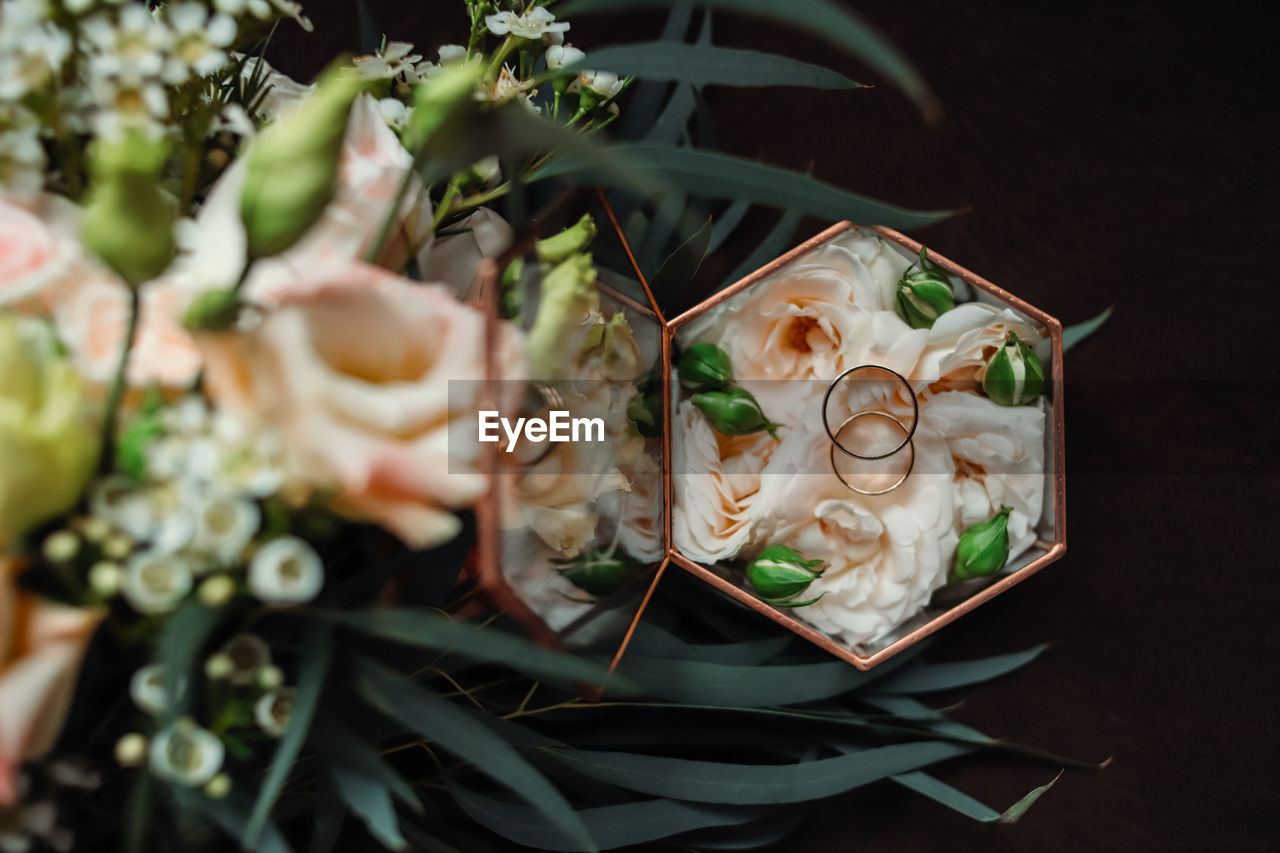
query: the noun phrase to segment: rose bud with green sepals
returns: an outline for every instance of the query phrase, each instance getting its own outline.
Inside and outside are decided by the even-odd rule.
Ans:
[[[786,545],[773,545],[765,548],[746,566],[745,575],[754,590],[763,600],[776,606],[803,606],[812,603],[818,599],[793,603],[788,600],[806,590],[812,582],[821,576],[826,568],[823,560],[805,560],[798,552]]]
[[[953,575],[958,581],[991,575],[1003,568],[1009,557],[1008,519],[1013,508],[1005,506],[990,520],[971,526],[961,534],[957,546]]]
[[[585,250],[595,238],[597,231],[593,218],[588,214],[584,214],[574,225],[550,237],[537,241],[536,252],[538,259],[544,263],[557,264]]]
[[[1044,365],[1034,351],[1020,340],[1014,332],[1009,331],[1003,344],[988,362],[983,378],[983,389],[991,400],[1003,406],[1012,406],[1030,403],[1037,399],[1042,392],[1044,383]]]
[[[763,413],[759,404],[749,392],[742,388],[734,387],[724,391],[711,391],[694,394],[691,399],[694,405],[705,414],[715,429],[725,435],[747,435],[763,430],[768,431],[772,437],[777,438],[776,430],[780,425],[769,420]]]
[[[177,203],[159,184],[169,151],[169,144],[161,139],[150,139],[139,133],[129,133],[116,142],[96,142],[91,151],[92,188],[85,205],[81,229],[81,240],[130,286],[136,287],[165,271],[176,252],[173,226],[177,217]]]
[[[954,296],[949,278],[943,271],[928,266],[926,248],[922,247],[919,254],[919,269],[913,264],[905,270],[898,282],[896,301],[898,315],[913,328],[931,328],[939,316],[955,307]]]
[[[563,560],[552,560],[560,574],[572,584],[590,595],[599,598],[616,592],[641,571],[641,565],[631,557],[615,549],[596,548],[587,551],[577,557]]]
[[[246,176],[240,209],[247,236],[247,251],[249,261],[281,253],[291,247],[320,217],[335,192],[342,146],[351,108],[362,87],[361,79],[344,69],[332,68],[321,77],[314,94],[302,101],[298,107],[263,130],[251,145],[247,155]]]
[[[677,365],[678,376],[682,387],[692,392],[717,391],[725,390],[733,381],[732,369],[728,355],[715,344],[708,342],[701,342],[686,348]]]
[[[596,271],[590,254],[580,254],[571,257],[553,268],[542,280],[541,298],[526,342],[533,376],[546,380],[575,377],[577,371],[577,358],[586,344],[592,327],[585,321],[599,311],[599,294],[595,286]]]

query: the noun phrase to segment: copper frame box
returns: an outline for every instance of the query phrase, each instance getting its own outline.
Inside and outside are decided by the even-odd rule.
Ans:
[[[663,332],[661,343],[664,432],[662,438],[663,493],[663,556],[612,658],[612,666],[618,665],[653,593],[669,565],[677,565],[723,593],[862,670],[868,670],[914,644],[1062,557],[1066,550],[1066,531],[1062,327],[1058,320],[930,249],[929,260],[973,289],[976,300],[1005,306],[1024,316],[1050,341],[1051,363],[1045,390],[1047,402],[1045,441],[1045,504],[1034,545],[964,600],[945,608],[928,608],[871,643],[847,647],[791,615],[758,599],[751,591],[681,554],[671,538],[674,497],[672,470],[673,401],[671,368],[676,333],[691,321],[836,238],[860,226],[847,222],[836,224],[670,321],[665,319],[607,203],[605,209]],[[494,603],[510,612],[541,641],[556,645],[556,635],[524,604],[503,578],[496,527],[496,498],[491,494],[480,508],[479,577]],[[922,244],[894,230],[877,226],[873,231],[908,256],[915,257]],[[481,271],[492,293],[498,276],[496,264]],[[497,328],[496,300],[487,300],[491,331]],[[496,466],[496,457],[485,464]]]

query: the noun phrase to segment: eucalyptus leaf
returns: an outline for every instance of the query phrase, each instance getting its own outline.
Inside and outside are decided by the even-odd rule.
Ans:
[[[864,224],[910,229],[932,224],[950,216],[948,211],[915,211],[903,209],[838,188],[797,172],[721,153],[646,143],[621,143],[610,148],[611,154],[624,158],[634,179],[651,173],[691,194],[707,198],[726,198],[743,200],[834,220],[847,219]],[[608,171],[589,172],[588,165],[574,158],[565,157],[534,171],[528,178],[533,181],[563,174],[592,174],[606,183],[614,178]]]
[[[356,687],[368,702],[391,718],[432,740],[441,748],[473,764],[476,768],[509,787],[534,806],[546,819],[582,848],[595,850],[590,834],[562,794],[509,743],[460,707],[429,690],[417,686],[401,675],[369,659],[361,659],[355,675]]]
[[[1109,319],[1113,311],[1113,307],[1109,307],[1093,318],[1089,320],[1067,327],[1063,331],[1063,338],[1062,347],[1064,352],[1068,351],[1098,331]]]
[[[653,143],[674,144],[682,143],[687,135],[687,122],[696,109],[696,100],[693,89],[687,84],[676,84],[671,97],[656,120],[651,126],[646,136],[646,140]]]
[[[913,666],[898,672],[877,683],[873,692],[890,694],[901,693],[921,693],[945,690],[971,685],[994,679],[1014,671],[1029,663],[1041,654],[1048,646],[1043,644],[1025,651],[999,655],[978,660],[948,663],[917,663]]]
[[[307,736],[322,693],[332,653],[333,637],[329,626],[322,624],[308,625],[304,638],[303,654],[298,683],[287,729],[278,744],[269,769],[263,780],[246,826],[244,838],[247,847],[253,848],[290,773]]]
[[[581,657],[551,651],[514,634],[465,622],[454,621],[442,616],[416,609],[385,608],[360,612],[312,609],[308,614],[323,621],[348,627],[371,635],[403,644],[448,651],[459,658],[475,662],[493,662],[502,663],[539,679],[563,682],[581,681],[596,684],[607,683],[610,689],[619,692],[635,688],[624,680],[610,674],[607,665]]]
[[[166,620],[158,639],[159,662],[164,666],[166,694],[169,698],[164,715],[165,724],[186,713],[190,700],[190,686],[193,682],[192,673],[198,653],[220,621],[221,611],[203,606],[198,600],[190,599],[175,613]]]
[[[637,792],[687,801],[743,805],[796,803],[830,796],[891,776],[971,752],[972,747],[933,740],[884,746],[830,758],[780,765],[748,765],[626,753],[548,748],[545,752],[592,778]]]
[[[654,81],[641,81],[632,92],[622,119],[622,138],[633,139],[645,136],[663,107],[663,99],[670,86],[666,83]],[[692,3],[687,0],[673,0],[661,37],[663,42],[683,42],[692,18]]]
[[[346,807],[337,790],[331,774],[322,772],[317,775],[316,784],[317,788],[309,853],[330,853],[336,848],[344,822]]]
[[[936,101],[928,86],[902,53],[859,16],[829,0],[703,0],[702,6],[769,18],[808,32],[858,57],[901,89],[929,114],[936,112]],[[614,12],[627,9],[648,8],[670,5],[673,0],[573,0],[556,11],[559,16],[568,17],[593,12]]]
[[[665,799],[652,799],[642,801],[582,809],[578,814],[600,847],[608,849],[653,841],[701,828],[729,826],[746,822],[758,816],[757,809],[711,806]],[[475,820],[508,840],[537,849],[557,851],[578,851],[584,849],[549,823],[535,810],[478,793],[454,781],[449,781],[449,788],[455,799],[465,812]]]
[[[329,770],[335,789],[354,814],[361,818],[372,835],[385,846],[394,850],[404,849],[408,845],[399,829],[398,822],[388,789],[381,784],[365,776],[354,773],[335,765],[330,765]]]
[[[216,800],[195,792],[183,791],[178,801],[183,805],[202,812],[229,835],[240,840],[244,847],[257,853],[291,853],[292,849],[275,824],[268,819],[254,833],[255,840],[249,841],[251,825],[247,818],[248,804],[234,794],[224,799]]]
[[[782,651],[790,642],[790,635],[784,634],[741,642],[709,644],[690,644],[671,633],[649,622],[641,621],[637,627],[627,651],[652,657],[667,658],[723,664],[755,666],[770,660]]]
[[[981,822],[991,822],[1000,819],[1000,813],[953,787],[922,771],[914,771],[890,777],[897,783],[925,796],[973,820]]]
[[[621,76],[631,75],[642,79],[683,82],[696,86],[721,85],[740,87],[789,86],[825,89],[850,89],[862,85],[830,69],[782,56],[757,51],[704,45],[657,41],[605,47],[592,50],[583,64],[595,70],[611,71]]]
[[[315,738],[318,750],[333,764],[353,774],[365,777],[383,786],[397,798],[416,810],[422,810],[422,803],[413,789],[382,756],[376,748],[366,742],[361,736],[327,713],[318,718],[315,724]]]
[[[803,815],[791,813],[787,809],[788,813],[740,826],[721,828],[711,831],[696,832],[682,836],[678,840],[682,846],[701,851],[747,850],[759,848],[779,843],[795,830],[804,819]]]
[[[793,211],[785,211],[766,237],[753,249],[751,253],[738,264],[724,281],[725,286],[736,282],[753,272],[788,249],[801,216]]]
[[[687,288],[696,275],[704,259],[711,235],[711,221],[709,218],[702,227],[677,248],[673,254],[664,261],[650,283],[656,298],[661,302],[663,296],[678,292]]]
[[[750,203],[742,201],[733,201],[714,222],[712,232],[707,251],[709,255],[716,251],[738,227],[747,213],[750,209]]]

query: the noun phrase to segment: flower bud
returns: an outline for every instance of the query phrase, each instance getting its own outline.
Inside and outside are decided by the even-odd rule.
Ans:
[[[47,536],[42,546],[42,556],[51,563],[60,564],[69,562],[75,559],[80,550],[80,539],[75,533],[69,530],[59,530]]]
[[[91,153],[91,166],[94,182],[84,208],[81,240],[129,285],[136,287],[164,272],[177,251],[172,229],[177,217],[176,201],[160,186],[160,177],[168,155],[168,143],[160,139],[152,140],[141,134],[132,133],[115,142],[97,141]]]
[[[279,667],[273,664],[269,664],[259,669],[257,679],[258,686],[265,690],[272,690],[281,686],[284,680],[284,673]]]
[[[198,588],[198,595],[202,604],[211,609],[219,609],[225,606],[234,599],[236,592],[236,584],[232,578],[224,574],[218,574],[205,579]]]
[[[194,299],[182,318],[183,326],[189,331],[227,331],[234,326],[239,316],[241,303],[238,292],[233,288],[227,288],[203,292]]]
[[[662,402],[660,393],[637,393],[630,399],[626,412],[628,417],[635,425],[639,434],[643,437],[648,438],[659,437],[662,433],[661,423],[662,415]]]
[[[115,760],[123,767],[136,767],[142,764],[147,755],[148,741],[144,735],[134,732],[122,736],[117,742],[114,749]]]
[[[585,250],[595,238],[597,231],[593,218],[588,214],[584,214],[575,224],[557,234],[537,242],[536,249],[538,259],[545,263],[557,264]]]
[[[681,386],[692,392],[719,391],[726,389],[733,381],[732,368],[727,354],[713,343],[703,342],[692,345],[685,350],[677,365],[679,379]]]
[[[587,319],[599,310],[599,294],[595,286],[596,274],[590,254],[578,254],[561,263],[544,277],[537,312],[528,335],[528,349],[533,376],[547,381],[573,376],[577,366],[576,357],[581,351],[591,330]]]
[[[557,571],[571,583],[594,597],[603,597],[619,590],[641,571],[641,565],[624,553],[615,549],[594,548],[577,557],[565,560],[552,560],[558,566]]]
[[[247,251],[250,260],[278,254],[289,248],[318,220],[335,191],[341,148],[351,107],[363,84],[356,75],[331,68],[321,78],[314,93],[293,110],[264,130],[252,144],[247,155],[246,175],[240,209],[247,236]]]
[[[937,317],[955,307],[954,296],[949,278],[944,272],[936,268],[929,268],[927,260],[927,249],[922,247],[919,254],[919,270],[914,262],[899,279],[896,299],[898,315],[913,328],[931,328]]]
[[[213,776],[205,785],[203,790],[206,796],[213,800],[222,799],[229,795],[232,788],[232,781],[230,776],[224,771]]]
[[[119,564],[108,561],[101,561],[92,566],[88,575],[89,584],[94,593],[103,598],[109,598],[114,596],[119,592],[122,580],[123,570]]]
[[[1003,344],[987,364],[983,378],[983,389],[991,400],[1003,406],[1014,406],[1032,402],[1040,396],[1044,383],[1044,368],[1041,361],[1032,349],[1022,342],[1013,331],[1009,331]]]
[[[1005,506],[991,520],[971,526],[960,535],[957,547],[953,574],[957,581],[991,575],[1003,568],[1009,557],[1008,519],[1013,508]]]
[[[717,431],[726,435],[747,435],[763,430],[768,431],[772,437],[777,438],[776,430],[780,425],[769,420],[763,413],[759,404],[749,392],[739,387],[733,387],[723,391],[711,391],[694,394],[691,399],[694,405],[704,413]]]
[[[412,115],[402,134],[403,143],[410,152],[428,153],[446,148],[451,144],[452,131],[472,107],[475,88],[484,73],[484,63],[458,62],[450,64],[415,87]]]
[[[806,590],[811,583],[823,574],[826,564],[821,560],[805,560],[796,550],[784,545],[773,545],[765,548],[746,566],[745,575],[755,592],[764,600],[776,606],[802,606],[813,603],[817,598],[803,602],[789,602],[790,599]]]
[[[235,670],[235,665],[230,656],[224,653],[220,652],[212,655],[206,660],[204,668],[205,676],[212,681],[218,681],[229,678]]]

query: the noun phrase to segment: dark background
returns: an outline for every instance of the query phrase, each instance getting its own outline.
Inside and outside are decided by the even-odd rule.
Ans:
[[[970,210],[913,236],[1070,324],[1115,305],[1111,324],[1067,358],[1066,406],[1070,550],[1065,559],[940,633],[934,654],[966,658],[1053,642],[1049,653],[1018,674],[970,691],[958,716],[984,731],[1086,758],[1115,758],[1103,772],[1070,770],[1016,827],[976,825],[929,801],[885,786],[814,806],[788,850],[1280,850],[1275,607],[1280,589],[1276,542],[1280,466],[1276,446],[1277,336],[1276,190],[1277,108],[1276,38],[1251,6],[1196,2],[1175,13],[1162,3],[1026,4],[915,0],[856,5],[916,62],[944,104],[945,121],[931,128],[891,85],[833,94],[786,89],[710,91],[722,149],[813,173],[837,185],[909,206]],[[338,49],[359,47],[356,8],[350,0],[308,0],[317,32],[304,38],[283,28],[269,56],[282,68],[304,78]],[[939,776],[999,809],[1053,776],[1057,768],[976,757],[940,768]],[[761,48],[828,65],[870,84],[876,77],[813,39],[773,26],[720,14],[715,29],[718,44]],[[369,2],[379,27],[424,49],[459,38],[458,0],[409,3]],[[660,16],[574,20],[571,40],[582,47],[652,38],[660,28]],[[770,224],[762,219],[739,238],[748,247]],[[826,223],[806,222],[796,242]]]

